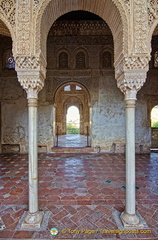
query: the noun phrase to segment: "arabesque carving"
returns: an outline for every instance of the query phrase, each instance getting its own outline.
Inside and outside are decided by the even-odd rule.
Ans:
[[[125,73],[118,79],[117,84],[117,85],[124,94],[129,90],[135,90],[133,91],[138,92],[144,84],[146,80],[146,72],[142,72],[134,73],[135,72],[131,73],[131,72],[129,73]]]
[[[27,93],[28,95],[29,93],[29,97],[36,98],[38,94],[43,87],[44,85],[44,81],[43,76],[40,75],[40,73],[35,74],[34,71],[33,73],[29,73],[31,74],[29,75],[18,73],[18,80],[23,88]]]
[[[24,70],[25,71],[33,70],[40,71],[40,74],[44,76],[43,77],[45,80],[46,72],[46,64],[45,59],[40,56],[31,56],[21,55],[17,55],[16,57],[15,55],[15,60],[16,66],[15,64],[17,72]]]
[[[13,29],[15,28],[15,12],[16,4],[16,0],[1,0],[0,3],[0,14],[9,22]]]
[[[148,13],[148,18],[149,26],[151,26],[153,24],[154,20],[158,18],[158,1],[156,0],[149,0],[147,1]]]
[[[24,89],[25,89],[27,93],[31,96],[37,97],[37,95],[42,88],[43,88],[46,74],[46,69],[44,59],[43,60],[41,56],[26,56],[24,55],[20,56],[18,55],[15,57],[16,69],[18,77],[18,80],[23,88]]]
[[[130,56],[126,57],[119,62],[120,63],[115,63],[115,75],[116,79],[120,79],[119,78],[124,72],[129,71],[138,71],[138,70],[142,72],[143,71],[147,72],[149,67],[149,62],[151,57],[147,55],[143,56]]]
[[[131,70],[133,69],[137,70],[136,69],[142,70],[147,68],[148,71],[148,65],[150,60],[150,56],[131,56],[129,57],[125,57],[125,58],[124,62],[125,66],[124,65],[125,69]]]
[[[146,0],[134,0],[134,43],[135,53],[147,53],[148,51],[148,41],[147,43],[148,37],[148,33],[147,28],[148,30],[147,8],[147,4]]]
[[[17,17],[17,26],[16,30],[17,40],[18,40],[16,45],[16,49],[17,53],[24,54],[29,54],[30,52],[31,47],[31,43],[30,38],[31,38],[30,29],[31,24],[30,23],[30,13],[31,15],[30,6],[30,0],[24,0],[18,2]]]
[[[89,20],[85,21],[84,20],[80,21],[75,20],[71,21],[70,20],[68,21],[64,20],[66,21],[62,21],[54,22],[50,31],[49,35],[55,36],[72,35],[85,35],[95,35],[93,36],[100,35],[111,35],[111,32],[108,26],[105,21],[101,20],[97,20],[93,21]]]
[[[40,59],[39,57],[31,56],[17,56],[15,59],[16,63],[16,67],[20,69],[37,69],[40,65]]]

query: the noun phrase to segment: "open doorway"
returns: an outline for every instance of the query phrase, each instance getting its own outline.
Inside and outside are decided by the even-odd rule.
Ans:
[[[79,110],[76,106],[72,106],[70,107],[69,107],[67,112],[66,119],[66,134],[80,134],[80,115]]]
[[[55,122],[56,130],[56,134],[57,142],[56,146],[63,147],[83,147],[90,146],[90,101],[89,92],[83,84],[76,82],[69,82],[64,84],[58,88],[55,95],[56,117],[56,124]]]
[[[151,149],[158,149],[158,105],[154,107],[151,111]]]

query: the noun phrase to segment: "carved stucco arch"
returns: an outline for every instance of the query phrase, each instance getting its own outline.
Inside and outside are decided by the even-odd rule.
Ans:
[[[35,37],[35,49],[36,53],[40,53],[42,51],[43,56],[46,57],[46,42],[48,33],[54,21],[62,15],[71,11],[75,11],[79,10],[88,11],[93,13],[99,16],[104,20],[105,20],[112,32],[114,41],[115,59],[116,59],[123,55],[127,54],[128,50],[128,31],[129,33],[128,24],[127,10],[126,12],[124,5],[121,0],[72,0],[48,0],[50,1],[45,1],[41,4],[36,16]]]

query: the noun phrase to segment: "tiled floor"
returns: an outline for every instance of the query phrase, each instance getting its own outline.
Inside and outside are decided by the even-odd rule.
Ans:
[[[6,155],[0,155],[0,165],[1,169],[0,184],[0,215],[1,217],[0,222],[1,226],[5,226],[4,230],[0,230],[0,239],[94,239],[158,239],[158,154],[154,153],[150,155],[144,154],[136,156],[136,189],[137,209],[148,225],[150,232],[129,233],[105,232],[105,230],[118,230],[113,214],[113,210],[123,211],[125,204],[125,162],[124,155],[118,154],[54,154],[39,154],[39,205],[41,210],[47,211],[51,212],[46,230],[44,231],[21,231],[15,230],[21,216],[28,208],[28,166],[27,155],[10,154]],[[50,228],[57,227],[59,233],[55,236],[50,235]]]

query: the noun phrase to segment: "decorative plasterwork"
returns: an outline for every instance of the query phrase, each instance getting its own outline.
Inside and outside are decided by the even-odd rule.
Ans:
[[[31,46],[31,38],[30,40],[31,33],[30,35],[31,26],[30,22],[31,16],[30,17],[31,11],[30,12],[31,7],[30,4],[30,0],[24,0],[22,1],[18,1],[17,8],[17,23],[16,32],[17,40],[16,49],[16,53],[21,54],[30,54]]]
[[[67,11],[80,10],[90,11],[99,15],[99,16],[104,18],[104,12],[102,7],[106,1],[102,0],[98,2],[98,1],[93,0],[94,6],[98,6],[97,10],[92,8],[94,7],[90,7],[88,10],[89,1],[84,0],[80,1],[75,1],[74,3],[70,3],[73,1],[68,1],[67,4],[66,1],[63,1],[63,8],[62,5],[62,1],[56,0],[52,2],[52,6],[50,6],[55,13],[55,18],[60,17],[63,13],[64,15],[66,9],[64,9],[66,4],[67,8]],[[49,16],[44,16],[44,12],[48,6],[50,4],[51,0],[46,1],[42,0],[38,1],[34,0],[35,21],[35,27],[36,35],[34,40],[36,41],[36,52],[40,52],[40,47],[42,47],[42,51],[44,55],[46,51],[45,44],[47,36],[47,31],[49,31],[49,28],[51,24],[49,26],[50,20],[50,19],[48,25],[42,35],[41,30],[42,18],[46,18]],[[127,16],[129,16],[130,8],[129,8],[131,0],[108,0],[113,2],[116,8],[117,8],[120,15],[120,22],[122,22],[123,27],[123,31],[121,34],[121,38],[124,38],[123,49],[125,49],[125,52],[129,51],[128,50],[128,20]],[[43,19],[43,22],[48,22],[46,19]],[[119,46],[117,51],[116,49],[116,53],[120,48]],[[113,35],[115,34],[115,30],[114,29]],[[109,13],[109,17],[110,19],[110,15]],[[113,27],[112,26],[111,31]],[[119,40],[122,41],[122,39]],[[100,10],[99,8],[100,5]],[[43,25],[42,28],[43,30]]]
[[[99,20],[101,21],[93,21],[90,20],[86,21],[59,21],[54,23],[49,33],[49,36],[53,36],[74,35],[89,35],[111,35],[111,32],[108,26],[105,22],[106,21]]]
[[[145,55],[147,56],[133,56],[125,57],[117,66],[115,70],[115,76],[117,80],[117,85],[124,94],[125,94],[129,91],[134,91],[135,93],[140,90],[140,89],[144,84],[146,80],[146,74],[147,74],[150,57],[151,56]]]
[[[128,70],[146,70],[144,69],[148,70],[148,65],[150,58],[150,56],[131,56],[129,57],[125,57],[124,63],[125,65],[124,64],[125,71]]]
[[[150,56],[146,55],[144,56],[132,56],[126,57],[120,61],[121,62],[117,63],[117,66],[115,63],[115,75],[116,79],[120,79],[118,78],[125,72],[127,72],[132,71],[130,72],[137,71],[143,71],[147,72],[149,67],[148,67],[150,59]]]
[[[44,80],[42,76],[40,75],[41,74],[36,72],[36,75],[34,72],[30,72],[30,73],[28,76],[26,73],[22,73],[18,72],[18,80],[23,88],[27,93],[27,97],[30,98],[38,98],[38,94],[43,87],[44,85]]]
[[[38,92],[43,88],[46,75],[46,65],[44,61],[41,56],[25,56],[27,55],[19,56],[18,55],[15,57],[16,69],[18,77],[18,80],[22,86],[26,91],[28,95],[28,98],[34,97],[32,98],[37,98]]]
[[[16,57],[15,55],[16,70],[17,72],[21,71],[25,71],[34,70],[38,72],[39,70],[42,76],[43,74],[43,79],[45,79],[46,73],[46,63],[44,59],[40,56],[31,56],[21,55],[17,55]]]
[[[16,67],[20,69],[35,69],[39,68],[40,64],[40,59],[39,57],[31,56],[17,56],[15,60],[16,62]]]
[[[123,1],[125,5],[129,13],[130,13],[130,9],[131,3],[130,5],[130,0],[122,0],[122,3]]]
[[[128,73],[129,72],[125,73],[117,80],[117,85],[124,94],[125,94],[129,91],[131,91],[138,92],[144,84],[146,80],[146,72],[136,72],[130,73],[132,72]]]
[[[11,27],[13,30],[14,32],[15,26],[15,12],[16,4],[16,0],[1,0],[0,3],[0,15],[3,16],[4,20],[5,18],[6,20],[11,26]]]
[[[138,54],[142,53],[146,53],[149,52],[148,45],[148,30],[147,32],[148,27],[147,10],[147,0],[134,0],[134,4],[133,8],[134,12],[134,52]]]
[[[153,23],[155,19],[158,19],[158,1],[156,0],[147,0],[148,14],[148,22],[150,27]]]

